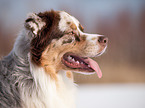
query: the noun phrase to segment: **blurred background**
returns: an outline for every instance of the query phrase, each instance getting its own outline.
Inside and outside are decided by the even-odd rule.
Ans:
[[[92,33],[96,33],[106,35],[109,39],[108,48],[106,52],[101,56],[94,59],[98,62],[103,73],[103,77],[100,79],[95,75],[86,76],[78,74],[75,74],[75,81],[79,86],[77,108],[95,108],[145,108],[145,52],[145,0],[0,0],[0,57],[4,56],[8,54],[12,48],[16,37],[19,32],[23,26],[23,23],[28,13],[33,12],[37,13],[41,11],[52,10],[50,9],[59,10],[64,10],[77,18],[85,28],[85,32]]]

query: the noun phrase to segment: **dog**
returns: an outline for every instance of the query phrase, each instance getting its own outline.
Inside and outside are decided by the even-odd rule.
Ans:
[[[73,80],[73,72],[77,72],[83,74],[92,74],[96,73],[100,79],[102,77],[102,73],[97,63],[89,57],[95,57],[99,56],[104,53],[107,47],[108,38],[102,35],[96,34],[91,34],[83,32],[84,28],[76,18],[64,11],[58,11],[50,10],[52,11],[41,12],[37,14],[33,13],[29,14],[27,18],[24,23],[24,27],[18,36],[11,52],[7,56],[2,58],[0,62],[0,108],[75,108],[75,101],[76,86]]]

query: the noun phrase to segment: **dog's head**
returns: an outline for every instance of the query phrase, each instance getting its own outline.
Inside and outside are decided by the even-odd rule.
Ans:
[[[101,55],[105,50],[107,46],[107,38],[101,35],[84,33],[83,31],[83,27],[82,26],[76,18],[63,11],[48,11],[50,12],[46,12],[37,14],[30,14],[26,21],[25,22],[25,26],[26,30],[28,30],[31,35],[30,50],[31,58],[31,62],[32,62],[38,66],[44,67],[45,70],[50,74],[55,74],[61,70],[68,70],[70,71],[90,74],[95,72],[96,71],[97,72],[99,77],[103,76],[97,64],[94,60],[93,60],[88,57],[95,57]]]

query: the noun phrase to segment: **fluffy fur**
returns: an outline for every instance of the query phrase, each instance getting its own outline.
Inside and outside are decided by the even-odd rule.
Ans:
[[[100,40],[101,35],[93,34],[88,34],[83,32],[83,28],[77,19],[67,13],[63,11],[48,11],[43,13],[33,14],[35,13],[30,14],[26,20],[25,19],[24,27],[17,38],[13,48],[9,55],[3,58],[0,62],[0,108],[75,108],[75,96],[74,96],[76,89],[75,85],[73,82],[73,76],[72,71],[77,72],[85,73],[80,70],[76,68],[71,68],[65,65],[62,61],[64,61],[63,58],[66,53],[70,52],[78,56],[87,57],[93,57],[101,54],[105,51],[106,47],[107,39],[105,41]],[[91,73],[91,72],[86,71],[86,73]]]

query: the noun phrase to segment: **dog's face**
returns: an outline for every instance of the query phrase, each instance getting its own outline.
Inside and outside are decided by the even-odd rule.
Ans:
[[[75,72],[86,73],[88,74],[91,73],[97,72],[99,77],[103,76],[96,62],[89,58],[90,57],[95,57],[101,55],[105,50],[107,46],[107,38],[101,35],[84,33],[83,31],[83,27],[82,26],[76,18],[63,11],[48,11],[50,12],[46,12],[37,14],[31,14],[28,18],[25,23],[25,28],[32,34],[30,47],[31,61],[35,64],[44,68],[49,74],[53,75],[55,74],[61,70],[67,70]]]

